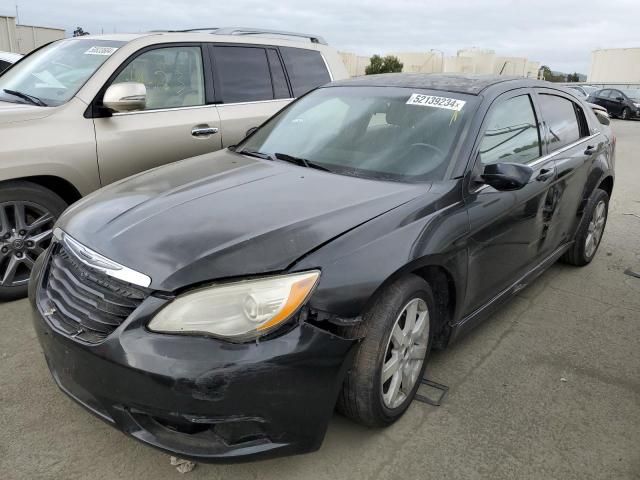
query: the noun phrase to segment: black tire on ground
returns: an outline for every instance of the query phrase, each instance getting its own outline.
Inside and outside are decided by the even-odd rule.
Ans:
[[[348,328],[343,334],[364,338],[356,354],[352,367],[346,376],[337,404],[337,410],[344,415],[366,426],[375,427],[387,426],[399,419],[409,406],[420,384],[433,342],[436,310],[433,293],[428,283],[416,275],[408,275],[391,284],[381,292],[363,316],[363,321],[357,326]],[[385,361],[385,353],[391,337],[391,331],[398,316],[409,302],[416,298],[424,300],[428,308],[429,332],[426,354],[418,375],[418,380],[406,399],[396,408],[390,409],[384,403],[382,393],[382,368]]]
[[[630,109],[627,107],[625,107],[622,112],[620,118],[624,120],[628,120],[630,117]]]
[[[0,185],[0,208],[6,208],[3,221],[0,216],[0,248],[11,248],[4,236],[11,235],[15,225],[11,225],[12,221],[9,204],[15,202],[24,202],[35,211],[48,212],[53,218],[51,222],[47,222],[47,229],[60,216],[67,206],[66,202],[52,191],[28,181],[13,181]],[[18,285],[1,285],[3,275],[7,268],[7,259],[11,251],[3,256],[0,252],[0,302],[22,298],[27,295],[28,283],[24,282]],[[42,240],[42,246],[46,248],[46,242],[51,240]],[[36,255],[32,251],[23,255]],[[38,232],[43,233],[43,228],[39,228]],[[23,271],[28,267],[22,266]]]
[[[592,194],[586,206],[580,223],[576,232],[574,244],[561,258],[562,262],[577,266],[584,266],[591,262],[596,253],[602,238],[608,216],[609,195],[603,189],[596,189]],[[596,241],[595,249],[590,254],[587,250],[587,240],[596,208],[602,201],[604,204],[604,222],[602,225],[602,230]]]

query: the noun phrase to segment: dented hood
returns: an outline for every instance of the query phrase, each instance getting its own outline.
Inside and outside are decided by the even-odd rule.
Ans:
[[[305,168],[281,162],[249,158],[226,150],[182,161],[135,176],[95,192],[68,209],[59,222],[59,226],[74,238],[102,255],[151,277],[153,289],[171,291],[204,281],[284,270],[302,256],[347,231],[424,193],[426,186],[362,179]]]

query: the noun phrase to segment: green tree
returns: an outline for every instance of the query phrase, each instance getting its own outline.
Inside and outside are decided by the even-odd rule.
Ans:
[[[551,69],[547,66],[546,65],[542,65],[539,70],[539,78],[540,76],[543,80],[547,80],[550,81],[553,76]]]
[[[567,77],[567,82],[579,82],[580,80],[579,74],[576,72],[572,73],[574,74],[569,74]]]
[[[370,64],[366,67],[365,72],[366,75],[386,73],[402,72],[403,65],[396,56],[389,55],[384,57],[382,57],[376,54],[370,58]]]

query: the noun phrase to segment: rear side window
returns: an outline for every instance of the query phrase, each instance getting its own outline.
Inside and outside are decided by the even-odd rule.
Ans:
[[[529,95],[521,95],[502,101],[493,107],[489,114],[487,127],[480,145],[480,157],[483,164],[508,162],[517,163],[527,163],[541,156],[539,132],[535,115]]]
[[[329,73],[320,52],[313,50],[309,50],[290,47],[281,47],[281,51],[292,86],[294,96],[298,97],[315,88],[331,81]]]
[[[278,99],[285,98],[290,98],[290,94],[282,64],[276,50],[272,49],[268,49],[267,54],[272,77],[274,98]]]
[[[574,102],[559,96],[547,94],[540,94],[540,107],[542,116],[546,124],[548,132],[547,139],[550,151],[556,150],[577,141],[581,136],[581,132],[579,120],[576,113],[576,108]]]
[[[216,46],[214,50],[215,66],[224,103],[232,103],[270,100],[274,98],[274,94],[271,81],[269,64],[265,48],[222,46]]]

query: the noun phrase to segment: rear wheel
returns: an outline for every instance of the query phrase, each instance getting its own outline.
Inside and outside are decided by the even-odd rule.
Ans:
[[[351,335],[364,337],[352,366],[346,377],[337,407],[340,412],[360,423],[369,426],[386,426],[400,418],[412,401],[422,378],[433,338],[435,306],[432,290],[425,281],[414,275],[410,275],[393,283],[382,292],[363,317],[363,322],[346,333]]]
[[[66,203],[51,191],[30,182],[11,182],[0,187],[0,301],[12,300],[26,296],[30,273],[38,257],[48,246],[52,239],[53,227],[56,220],[66,207]]]
[[[575,240],[573,246],[563,255],[562,260],[566,263],[578,266],[582,266],[590,263],[595,256],[603,235],[608,215],[609,196],[603,189],[596,189],[589,200],[586,207],[580,224],[576,233]]]
[[[622,111],[621,115],[621,119],[626,120],[628,120],[630,117],[630,109],[627,107],[625,107]]]

